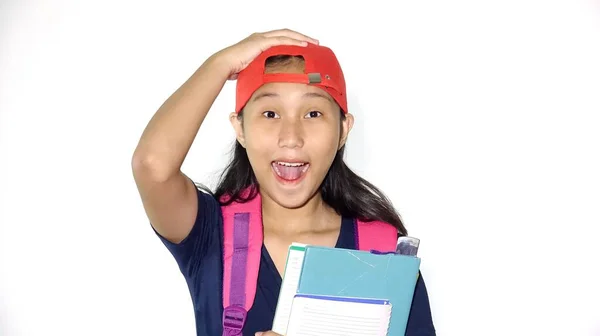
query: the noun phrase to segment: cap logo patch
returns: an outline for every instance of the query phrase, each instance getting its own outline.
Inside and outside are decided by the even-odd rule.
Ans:
[[[319,73],[309,73],[307,74],[308,76],[309,84],[312,84],[321,83],[321,74]]]

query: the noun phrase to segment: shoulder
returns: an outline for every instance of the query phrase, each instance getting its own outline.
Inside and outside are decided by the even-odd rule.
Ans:
[[[196,236],[204,231],[211,232],[222,230],[222,213],[219,201],[215,197],[209,190],[200,184],[196,183],[196,192],[198,200],[198,209],[194,226],[189,235],[180,243],[183,244],[198,237]]]
[[[200,219],[208,221],[218,222],[222,222],[222,215],[221,206],[219,201],[212,193],[209,189],[200,184],[195,183],[197,191],[198,199],[198,209],[199,207],[197,222],[199,218]],[[199,212],[202,210],[204,213]],[[205,217],[207,218],[200,218]]]
[[[220,204],[218,200],[210,190],[209,188],[197,182],[193,182],[196,187],[196,191],[198,196],[199,205],[201,205],[205,208],[215,211],[220,211]]]
[[[176,260],[182,272],[187,276],[196,273],[199,266],[207,256],[216,254],[214,253],[222,250],[221,244],[223,232],[223,225],[222,214],[220,204],[213,194],[207,189],[196,183],[197,188],[196,192],[197,196],[198,209],[193,227],[187,236],[180,243],[173,243],[163,237],[155,231],[159,238]]]

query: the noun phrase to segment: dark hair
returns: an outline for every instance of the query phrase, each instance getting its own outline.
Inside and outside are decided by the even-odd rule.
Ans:
[[[345,144],[336,154],[332,164],[320,187],[321,196],[325,203],[329,205],[341,216],[356,218],[362,221],[370,221],[377,220],[389,223],[397,228],[400,236],[407,236],[407,231],[399,215],[388,198],[375,186],[352,171],[343,160]],[[254,198],[259,191],[259,186],[248,158],[246,150],[239,142],[235,141],[232,153],[232,158],[221,175],[215,194],[218,200],[226,195],[226,200],[221,201],[221,205],[227,205],[234,201],[239,202],[244,202]],[[277,56],[267,60],[269,66],[287,65],[297,57],[283,56]],[[249,195],[242,193],[251,187]]]

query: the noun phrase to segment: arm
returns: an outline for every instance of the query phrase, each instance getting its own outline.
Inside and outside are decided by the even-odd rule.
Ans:
[[[155,231],[172,243],[178,243],[187,237],[194,225],[198,216],[198,199],[195,186],[188,177],[181,172],[181,166],[209,110],[228,79],[233,78],[264,50],[272,46],[284,44],[291,45],[306,45],[307,41],[318,42],[313,39],[293,31],[286,29],[254,34],[239,42],[214,54],[163,104],[150,121],[143,133],[132,159],[133,174],[146,213]]]
[[[180,169],[198,131],[211,106],[223,87],[230,73],[230,68],[217,57],[213,56],[206,61],[159,109],[150,121],[143,133],[132,159],[133,175],[140,194],[145,211],[154,229],[161,235],[173,243],[181,242],[190,232],[197,216],[198,202],[195,185]]]
[[[405,336],[435,336],[436,332],[433,321],[429,297],[422,274],[419,271],[419,276],[416,285]]]

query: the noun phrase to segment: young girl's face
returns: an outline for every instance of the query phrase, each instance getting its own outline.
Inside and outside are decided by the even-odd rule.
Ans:
[[[292,208],[300,207],[315,195],[326,175],[337,152],[345,142],[348,133],[352,126],[353,119],[350,114],[343,118],[339,107],[328,93],[318,87],[294,83],[270,83],[264,85],[253,94],[243,112],[243,122],[235,121],[234,123],[240,143],[246,148],[248,156],[262,192],[281,206]]]

